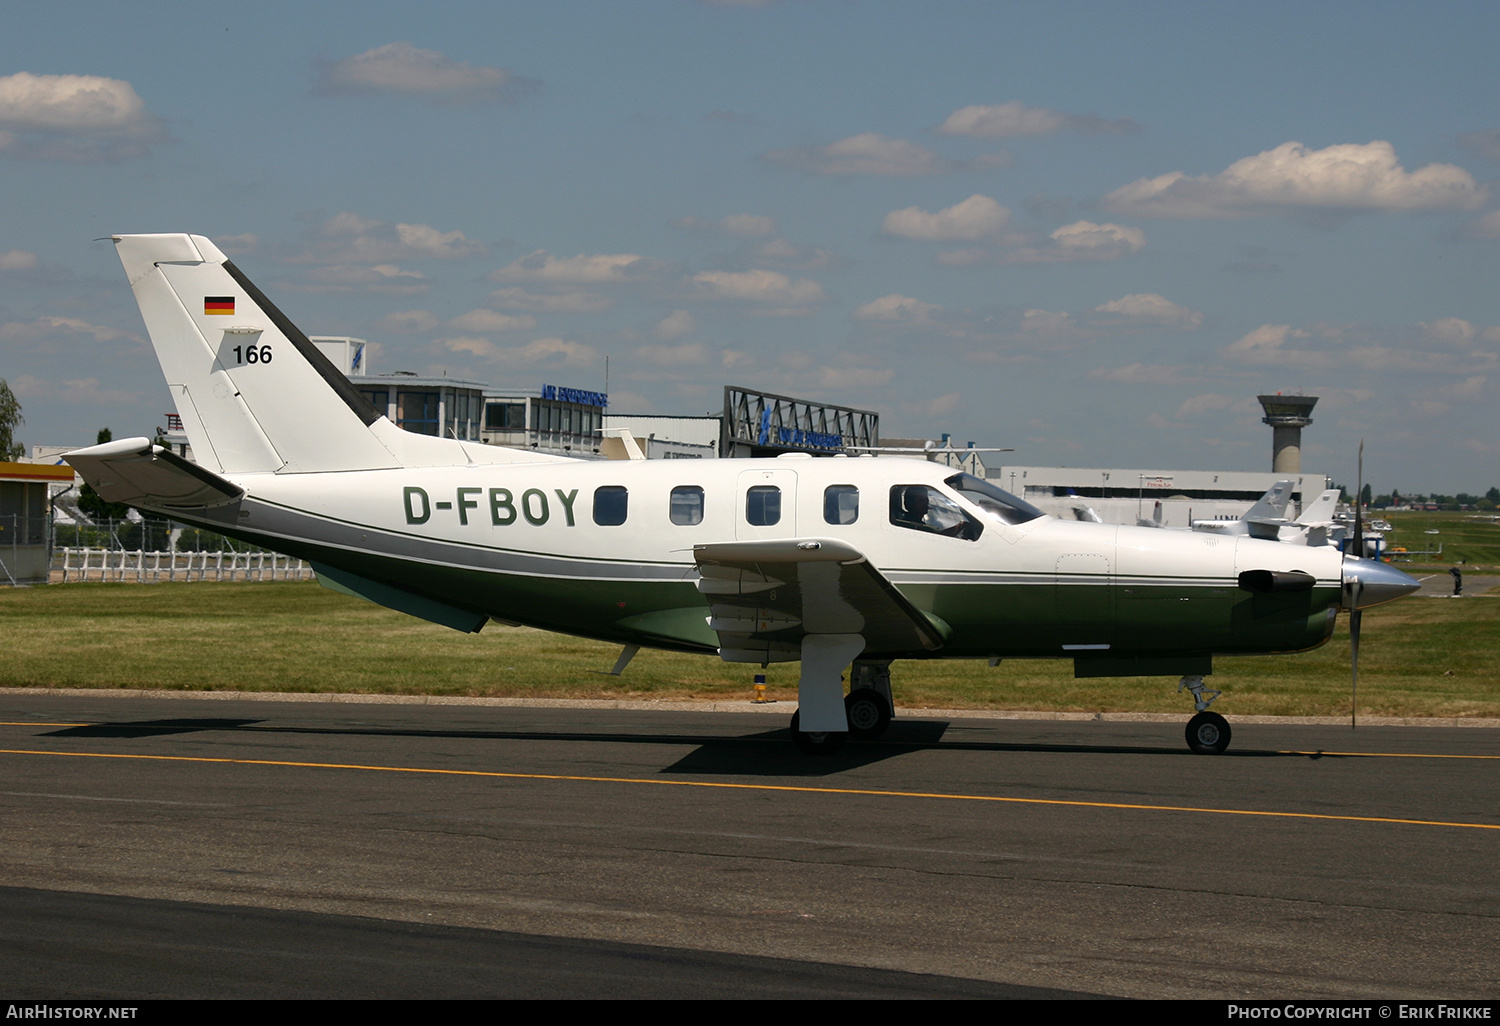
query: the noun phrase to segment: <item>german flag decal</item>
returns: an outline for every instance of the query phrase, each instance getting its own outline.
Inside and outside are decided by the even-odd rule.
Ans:
[[[231,296],[204,297],[204,315],[233,315],[235,311],[235,297]]]

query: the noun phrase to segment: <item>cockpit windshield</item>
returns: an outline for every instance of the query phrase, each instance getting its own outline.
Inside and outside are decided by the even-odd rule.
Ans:
[[[966,499],[1005,524],[1016,525],[1028,522],[1046,515],[1043,511],[982,479],[969,474],[959,474],[945,480],[945,484],[954,489]]]

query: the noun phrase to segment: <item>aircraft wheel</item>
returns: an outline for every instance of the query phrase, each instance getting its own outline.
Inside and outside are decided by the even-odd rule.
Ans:
[[[1189,722],[1186,729],[1186,741],[1191,750],[1199,754],[1220,754],[1229,746],[1232,733],[1228,722],[1220,715],[1212,712],[1204,711],[1197,714]]]
[[[800,720],[800,711],[793,713],[790,725],[793,741],[799,749],[806,754],[819,755],[832,755],[840,750],[848,736],[848,732],[803,732],[799,730]]]
[[[857,739],[874,739],[882,735],[890,724],[892,713],[883,695],[872,688],[862,688],[852,692],[844,699],[850,736]]]

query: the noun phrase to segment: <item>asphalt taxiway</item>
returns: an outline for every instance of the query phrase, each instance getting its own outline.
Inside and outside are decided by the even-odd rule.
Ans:
[[[762,715],[583,708],[174,700],[0,692],[0,881],[0,973],[14,996],[879,996],[1412,997],[1493,998],[1500,990],[1500,808],[1500,729],[1237,723],[1231,751],[1216,758],[1189,754],[1178,723],[899,717],[883,741],[850,745],[836,758],[802,756],[789,743],[783,722]]]

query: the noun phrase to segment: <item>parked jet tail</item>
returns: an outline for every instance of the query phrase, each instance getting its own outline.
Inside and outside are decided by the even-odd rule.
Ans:
[[[207,238],[183,234],[115,236],[114,240],[198,464],[222,474],[266,472],[290,473],[553,460],[533,453],[413,434],[400,430],[365,400],[344,375]]]

